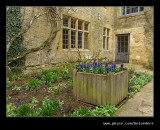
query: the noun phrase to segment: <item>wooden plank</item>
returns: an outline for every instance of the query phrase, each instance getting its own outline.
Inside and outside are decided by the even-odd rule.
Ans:
[[[87,85],[88,89],[88,99],[89,103],[92,103],[93,90],[92,87],[93,89],[92,84],[92,74],[89,73],[87,74],[88,78],[88,87]]]
[[[110,103],[111,103],[111,73],[108,73],[107,76],[107,104]]]
[[[73,71],[73,94],[76,99],[77,97],[77,70],[75,68]]]
[[[111,101],[111,105],[114,105],[114,87],[113,89],[114,85],[114,78],[112,73],[110,73],[111,75],[111,88],[110,86],[111,90],[111,96],[110,94]]]
[[[108,97],[107,92],[107,76],[105,75],[100,76],[102,77],[102,83],[101,90],[102,88],[101,93],[102,91],[101,95],[102,99],[101,97],[101,104],[103,105],[107,104],[107,95]]]
[[[96,74],[93,74],[92,79],[93,93],[92,101],[95,106],[97,103],[97,83],[96,85],[97,81]]]
[[[101,83],[102,85],[101,79],[101,75],[97,74],[96,78],[97,76],[97,105],[101,105]]]
[[[117,73],[115,76],[114,74],[114,80],[115,78],[114,82],[115,80],[114,84],[115,82],[114,89],[114,93],[115,91],[114,95],[116,96],[114,96],[115,100],[115,106],[117,104],[118,100],[119,96],[118,98],[119,94],[118,89],[119,85],[118,81],[119,82]]]
[[[87,102],[88,102],[88,93],[87,95],[88,91],[88,76],[89,75],[85,74],[83,76],[84,85],[83,83],[84,91],[84,101]]]
[[[77,99],[80,100],[81,100],[81,86],[82,74],[84,73],[80,72],[77,72]],[[82,82],[83,82],[83,81],[82,80]]]
[[[126,90],[126,96],[128,99],[128,69],[127,69],[125,74],[126,76],[126,82],[125,86]]]

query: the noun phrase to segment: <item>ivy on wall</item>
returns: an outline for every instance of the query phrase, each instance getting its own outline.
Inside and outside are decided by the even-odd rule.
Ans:
[[[7,7],[7,40],[11,39],[13,37],[18,33],[20,32],[22,28],[22,24],[23,20],[21,12],[21,7]],[[7,59],[11,58],[16,55],[25,51],[26,50],[27,50],[23,45],[22,47],[23,37],[21,34],[20,36],[15,39],[9,49],[7,53]],[[17,71],[21,72],[21,70],[22,69],[18,68],[24,66],[25,62],[25,57],[18,59],[14,61],[10,64],[9,63],[9,67],[11,67],[11,71],[14,72],[19,72]]]

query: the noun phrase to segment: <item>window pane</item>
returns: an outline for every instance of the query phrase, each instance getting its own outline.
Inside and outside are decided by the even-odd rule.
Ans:
[[[125,15],[125,7],[122,7],[122,15]]]
[[[144,11],[144,7],[140,7],[140,11]]]
[[[67,17],[63,17],[63,26],[68,27],[69,27],[69,18]]]
[[[82,48],[82,32],[78,32],[78,48]]]
[[[124,52],[124,42],[121,42],[121,52]]]
[[[130,11],[130,7],[127,7],[127,14],[128,14],[132,13]]]
[[[76,31],[71,31],[71,48],[76,48]]]
[[[84,38],[84,49],[88,49],[88,33],[85,33]]]
[[[125,52],[128,52],[128,47],[125,47]]]
[[[118,42],[118,52],[120,52],[120,42]]]
[[[109,38],[107,36],[107,51],[109,48]]]
[[[125,36],[125,41],[129,42],[128,41],[128,36]]]
[[[109,29],[107,29],[107,36],[109,36]]]
[[[74,28],[75,30],[76,26],[76,21],[73,19],[71,19],[71,28]]]
[[[78,30],[82,30],[82,22],[78,21]]]
[[[85,29],[83,30],[88,31],[88,23],[85,23]]]
[[[134,10],[134,12],[138,12],[138,6],[136,6]]]
[[[103,36],[103,49],[105,49],[106,37],[107,36]]]
[[[68,47],[68,30],[64,29],[63,30],[63,49],[67,49]]]
[[[124,42],[124,36],[121,36],[121,42]]]

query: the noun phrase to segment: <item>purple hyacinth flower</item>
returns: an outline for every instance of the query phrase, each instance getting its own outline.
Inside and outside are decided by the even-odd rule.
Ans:
[[[98,67],[102,66],[102,63],[98,63]]]
[[[93,67],[93,70],[97,69],[96,68],[95,64]]]
[[[116,64],[114,62],[113,65],[112,65],[114,69],[116,68]]]
[[[97,66],[97,62],[95,62],[94,65]]]
[[[20,100],[18,105],[19,107],[22,103],[22,101]]]
[[[124,64],[125,63],[121,63],[121,67],[123,68]]]
[[[90,67],[90,63],[89,62],[87,67],[89,68]]]
[[[105,68],[105,69],[108,73],[111,69],[109,68]]]
[[[83,64],[80,64],[81,70],[83,69]]]
[[[106,61],[105,66],[106,67],[108,67],[108,63]]]

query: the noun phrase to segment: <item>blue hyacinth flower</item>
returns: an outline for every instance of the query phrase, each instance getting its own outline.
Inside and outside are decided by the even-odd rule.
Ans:
[[[102,66],[102,63],[98,63],[98,67]]]
[[[108,63],[106,61],[105,66],[106,67],[108,67]]]
[[[125,63],[121,63],[121,67],[123,68],[124,64]]]
[[[103,69],[99,68],[99,72],[102,72],[102,70]]]
[[[108,73],[111,69],[109,68],[105,68],[105,69]]]
[[[83,64],[80,64],[81,70],[83,69]]]
[[[94,64],[96,67],[98,63],[96,62]]]
[[[22,101],[20,100],[18,105],[19,107],[22,103]]]
[[[93,67],[93,70],[97,69],[96,68],[95,64]]]
[[[113,65],[112,65],[114,69],[116,68],[116,64],[114,62]]]

